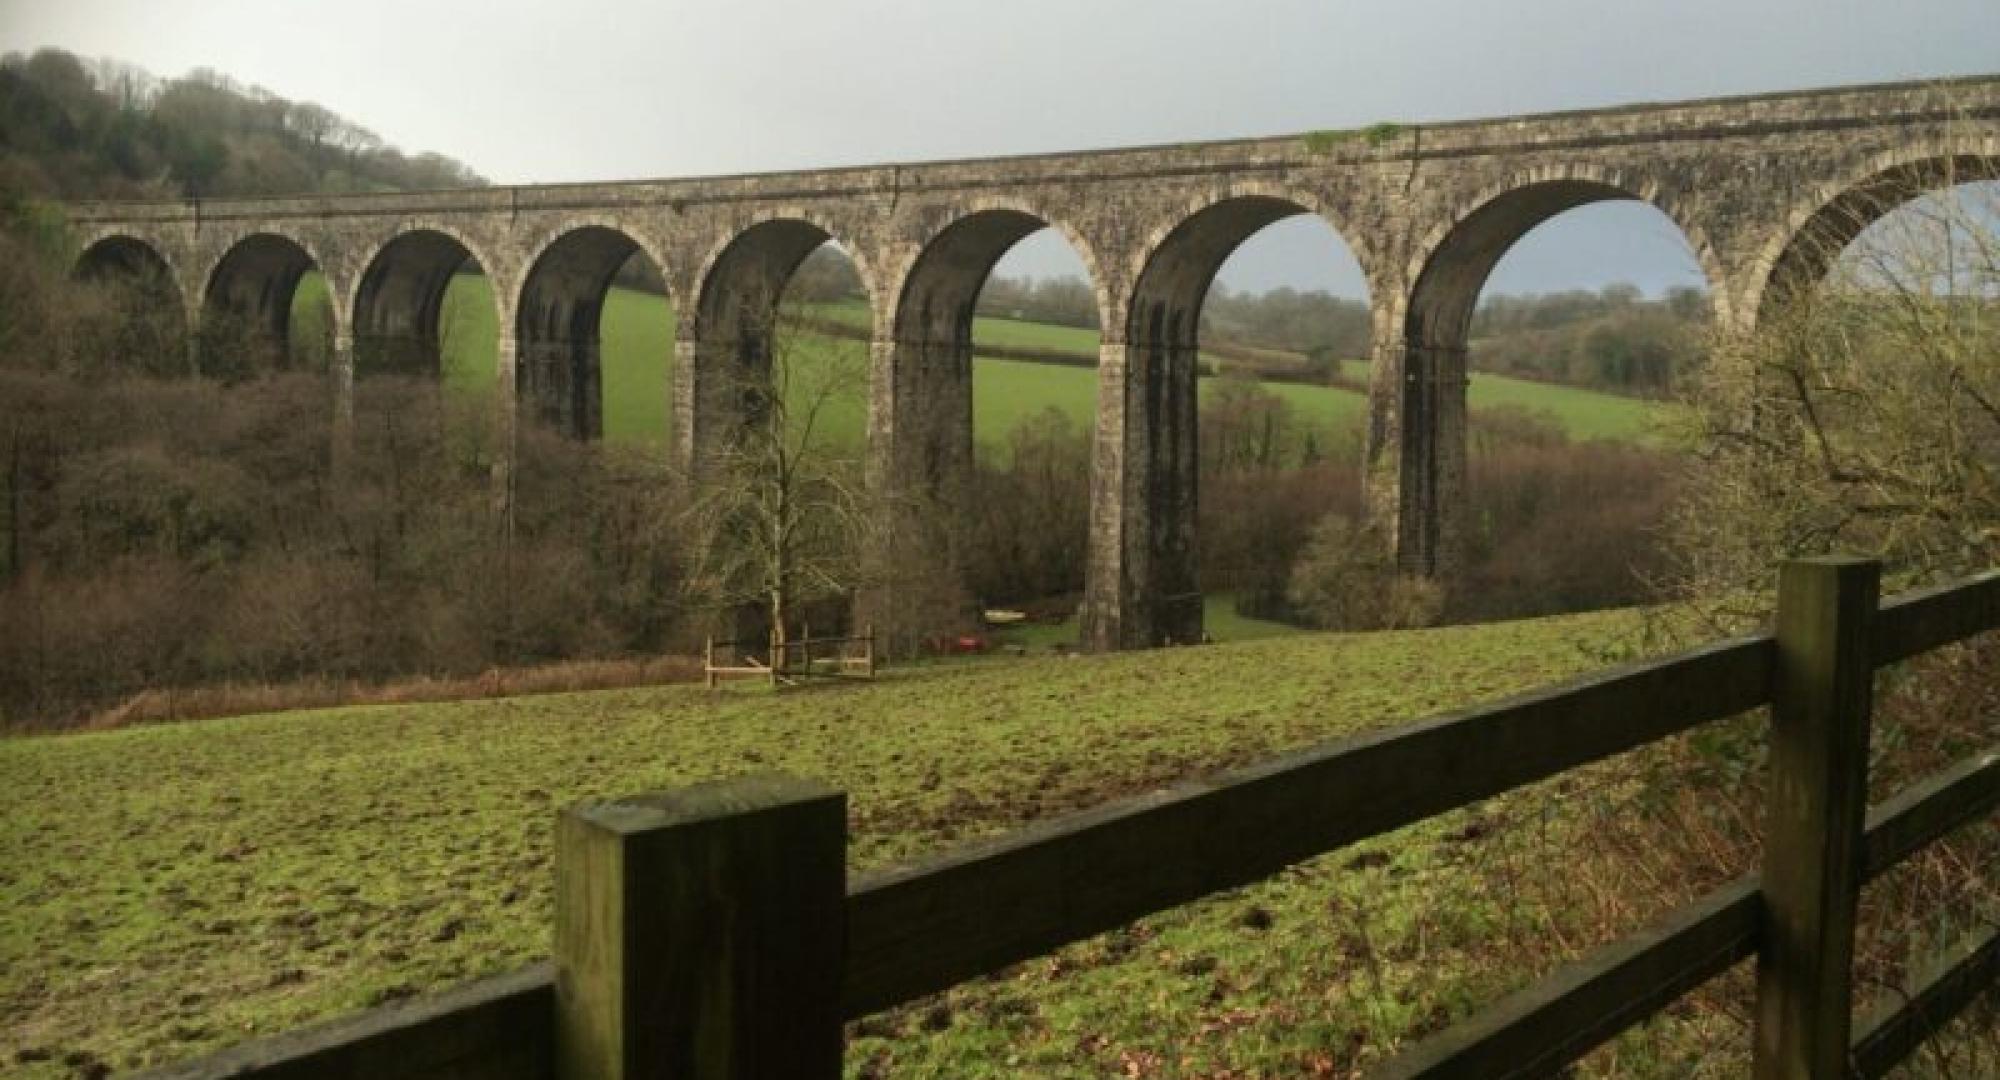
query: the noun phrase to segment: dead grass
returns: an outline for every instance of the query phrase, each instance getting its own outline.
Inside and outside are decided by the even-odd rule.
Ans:
[[[702,678],[701,660],[692,656],[670,655],[610,660],[571,661],[518,668],[493,668],[474,676],[424,676],[380,683],[319,679],[271,684],[221,684],[200,687],[155,689],[132,695],[114,706],[91,714],[78,728],[86,730],[112,730],[136,725],[356,705],[418,704],[697,682]]]

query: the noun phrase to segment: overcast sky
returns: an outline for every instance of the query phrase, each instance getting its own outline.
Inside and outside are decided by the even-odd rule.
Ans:
[[[738,0],[551,3],[546,0],[0,0],[0,52],[49,46],[130,61],[164,76],[206,66],[293,99],[317,101],[409,151],[442,151],[502,183],[695,175],[1186,141],[1835,85],[2000,71],[2000,0]],[[1532,292],[1629,280],[1651,292],[1700,278],[1672,224],[1643,205],[1611,204],[1572,210],[1525,238],[1497,269],[1491,289]],[[1233,287],[1320,287],[1359,296],[1358,272],[1328,228],[1298,219],[1259,233],[1223,270]],[[1002,271],[1060,272],[1074,260],[1046,233],[1012,253]]]

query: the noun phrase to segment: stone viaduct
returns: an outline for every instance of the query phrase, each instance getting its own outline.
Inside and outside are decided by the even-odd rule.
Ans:
[[[1749,327],[1783,295],[1815,281],[1838,248],[1884,208],[2000,161],[2000,75],[1940,83],[1877,85],[1494,119],[1170,146],[712,178],[403,193],[74,206],[82,271],[153,268],[176,282],[191,322],[221,311],[283,338],[293,286],[310,267],[325,273],[334,297],[338,408],[350,408],[354,375],[385,367],[437,367],[442,289],[470,259],[492,279],[499,323],[499,375],[509,424],[517,402],[582,439],[599,434],[598,318],[612,274],[635,249],[662,271],[676,309],[670,396],[675,458],[691,467],[734,423],[726,377],[768,358],[766,309],[804,255],[831,238],[849,252],[869,292],[874,322],[868,425],[871,482],[898,491],[945,483],[971,459],[971,330],[974,301],[988,273],[1010,245],[1045,226],[1061,232],[1089,270],[1102,324],[1084,643],[1100,650],[1198,639],[1196,325],[1210,280],[1233,248],[1259,229],[1288,215],[1317,214],[1347,242],[1371,289],[1374,333],[1365,471],[1371,503],[1392,525],[1400,563],[1412,573],[1450,572],[1466,470],[1466,350],[1469,321],[1486,275],[1514,241],[1552,215],[1598,200],[1645,200],[1677,224],[1707,278],[1717,320]]]

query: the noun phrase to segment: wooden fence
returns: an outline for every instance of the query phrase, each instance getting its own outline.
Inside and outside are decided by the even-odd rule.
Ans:
[[[705,685],[713,689],[724,678],[759,678],[775,684],[801,681],[816,677],[837,677],[851,675],[873,678],[879,668],[874,629],[871,623],[861,636],[812,638],[809,631],[778,646],[771,642],[762,643],[766,656],[762,659],[744,652],[744,642],[704,640],[703,668]],[[777,663],[768,662],[772,653],[777,654]]]
[[[1784,566],[1775,630],[1613,670],[1488,706],[1391,727],[1059,819],[922,865],[845,880],[845,795],[809,781],[766,775],[567,810],[558,821],[555,960],[437,996],[243,1046],[161,1074],[176,1077],[832,1078],[841,1075],[843,1024],[1355,842],[1768,703],[1772,706],[1764,867],[1417,1045],[1380,1071],[1386,1078],[1547,1076],[1747,956],[1758,960],[1753,1073],[1760,1078],[1881,1076],[2000,977],[2000,932],[1989,929],[1949,955],[1899,1006],[1852,1023],[1853,920],[1862,884],[2000,803],[2000,752],[1969,759],[1865,812],[1866,762],[1874,670],[2000,626],[2000,572],[1877,605],[1879,567],[1866,561],[1820,560]]]

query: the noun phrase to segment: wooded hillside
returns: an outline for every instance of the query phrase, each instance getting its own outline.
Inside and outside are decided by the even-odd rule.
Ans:
[[[58,49],[43,49],[30,55],[11,53],[0,59],[0,194],[65,199],[224,196],[449,188],[484,185],[485,180],[462,163],[436,153],[406,154],[369,130],[315,103],[289,100],[261,87],[245,86],[213,70],[197,69],[177,78],[159,78],[139,68],[113,60],[87,60]]]

